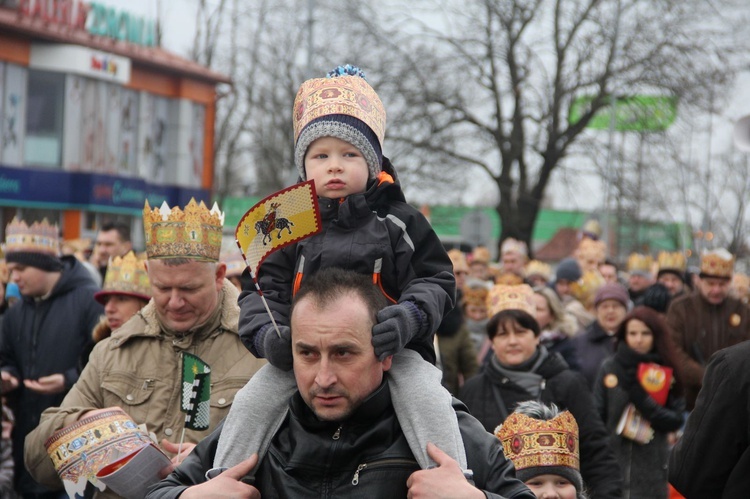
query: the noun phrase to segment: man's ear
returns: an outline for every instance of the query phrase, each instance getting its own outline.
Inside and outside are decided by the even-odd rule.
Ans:
[[[225,262],[218,262],[216,268],[216,279],[217,291],[220,291],[222,289],[224,280],[226,275],[226,270],[227,268]]]
[[[381,360],[381,364],[383,367],[383,372],[386,372],[391,369],[393,356],[391,355],[387,357],[382,361]]]

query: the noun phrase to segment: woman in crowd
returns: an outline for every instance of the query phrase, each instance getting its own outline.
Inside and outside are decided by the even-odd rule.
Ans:
[[[496,428],[495,434],[502,443],[505,455],[512,460],[516,469],[516,476],[523,481],[534,493],[538,499],[586,499],[580,472],[579,449],[579,430],[576,420],[569,411],[562,412],[553,404],[548,406],[536,401],[520,402],[516,409],[503,424]]]
[[[576,334],[578,326],[576,319],[566,312],[556,293],[550,287],[535,288],[533,299],[536,310],[535,317],[541,330],[540,337],[541,344],[546,347],[548,351],[560,353],[570,368],[576,370],[580,370],[575,348],[570,339]]]
[[[517,286],[495,285],[488,297],[488,306],[491,317],[487,325],[487,331],[494,353],[480,374],[466,382],[459,396],[490,433],[523,401],[536,400],[548,404],[554,403],[562,409],[569,410],[577,420],[580,431],[581,473],[594,498],[620,497],[621,477],[615,457],[609,446],[607,432],[596,410],[591,392],[582,376],[568,367],[559,354],[551,353],[540,342],[540,328],[534,317],[535,309],[532,303],[533,290],[526,284]]]
[[[673,345],[666,324],[657,312],[647,306],[638,306],[626,317],[616,334],[617,342],[616,353],[604,362],[598,375],[594,390],[597,407],[611,435],[611,441],[619,462],[623,477],[625,497],[656,499],[668,497],[668,485],[667,466],[669,455],[669,433],[678,430],[682,424],[685,405],[678,376],[673,375],[677,366]],[[647,422],[639,424],[637,419],[630,425],[621,427],[620,422],[633,421],[635,411]],[[628,428],[641,429],[640,435],[629,432]]]

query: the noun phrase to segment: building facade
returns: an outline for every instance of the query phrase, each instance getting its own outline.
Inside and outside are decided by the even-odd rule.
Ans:
[[[100,3],[75,0],[0,0],[0,227],[4,227],[15,214],[31,222],[45,217],[60,224],[63,239],[92,237],[101,223],[118,218],[131,224],[135,246],[142,247],[141,213],[145,199],[155,206],[165,200],[171,205],[184,205],[192,197],[209,202],[213,179],[213,140],[217,84],[230,83],[227,77],[155,46],[155,23]]]

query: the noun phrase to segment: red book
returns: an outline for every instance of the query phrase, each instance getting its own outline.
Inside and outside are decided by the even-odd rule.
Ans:
[[[637,376],[641,385],[648,394],[658,403],[664,407],[666,403],[673,376],[673,369],[669,367],[664,366],[654,363],[639,363]]]

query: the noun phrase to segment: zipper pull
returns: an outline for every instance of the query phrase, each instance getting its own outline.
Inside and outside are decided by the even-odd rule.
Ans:
[[[339,440],[342,427],[343,426],[339,426],[336,430],[332,437],[333,440]]]
[[[359,475],[360,471],[366,468],[367,464],[362,463],[364,464],[359,464],[355,472],[353,479],[351,483],[355,486],[358,485],[359,481]]]
[[[143,390],[147,390],[150,388],[154,381],[153,379],[146,379],[143,384],[142,389]]]

